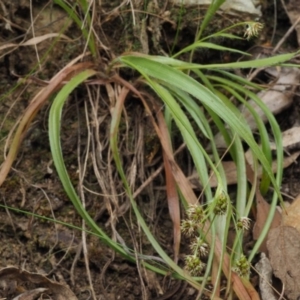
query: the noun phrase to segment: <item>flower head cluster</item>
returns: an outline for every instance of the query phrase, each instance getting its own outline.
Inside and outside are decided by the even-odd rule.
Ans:
[[[205,215],[202,206],[201,206],[197,204],[193,204],[195,205],[190,205],[188,209],[187,210],[187,215],[188,219],[192,220],[196,222],[201,223]]]
[[[187,255],[185,259],[185,267],[188,272],[193,276],[197,276],[202,272],[206,265],[201,259],[202,258],[208,255],[209,248],[202,238],[198,237],[199,233],[201,226],[205,220],[205,212],[203,209],[203,207],[197,204],[198,205],[190,205],[187,211],[187,218],[182,221],[181,228],[182,232],[188,236],[192,237],[192,241],[190,247],[193,253],[192,255]]]
[[[187,219],[186,219],[182,221],[181,228],[182,232],[188,236],[194,236],[197,232],[205,216],[203,209],[200,205],[190,205],[188,209],[187,210]]]
[[[186,219],[184,220],[183,220],[181,224],[181,228],[182,232],[188,236],[194,236],[197,232],[199,224],[192,220]]]
[[[241,217],[237,222],[237,229],[244,230],[249,230],[250,226],[250,224],[251,220],[249,218],[245,217]]]
[[[247,26],[246,30],[244,34],[244,36],[248,41],[251,37],[255,36],[258,36],[259,32],[262,30],[263,26],[263,24],[258,22],[253,21],[251,22],[247,22]]]
[[[198,237],[196,237],[192,242],[190,246],[191,249],[193,253],[200,256],[201,257],[207,257],[209,251],[209,247],[207,243],[204,242],[202,238]]]
[[[186,269],[190,272],[192,276],[195,276],[200,275],[204,268],[205,268],[206,264],[202,262],[200,258],[198,256],[194,255],[187,255],[185,258],[185,265]]]
[[[250,265],[247,259],[244,255],[241,255],[239,259],[236,262],[236,266],[232,269],[241,277],[247,277],[249,275],[250,271]]]
[[[217,215],[222,215],[226,214],[229,200],[228,196],[223,191],[216,196],[216,201],[213,212]]]

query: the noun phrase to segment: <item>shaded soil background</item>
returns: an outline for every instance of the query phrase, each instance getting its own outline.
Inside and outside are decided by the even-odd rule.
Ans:
[[[73,183],[80,193],[84,190],[86,206],[91,215],[109,235],[122,237],[128,247],[148,255],[156,255],[136,222],[114,166],[109,148],[109,128],[111,103],[106,90],[102,88],[89,90],[93,97],[86,96],[86,90],[77,90],[64,109],[62,131],[62,146],[66,165]],[[0,89],[1,97],[0,114],[1,128],[0,163],[7,151],[6,138],[38,89],[73,58],[81,53],[85,42],[75,24],[68,21],[64,12],[46,1],[33,1],[33,18],[37,17],[34,27],[34,35],[39,36],[58,32],[65,27],[66,39],[55,42],[51,39],[32,46],[19,46],[22,40],[27,40],[33,37],[30,5],[25,1],[8,1],[1,1],[2,9],[0,40],[2,46],[12,42],[17,45],[5,49],[1,48],[0,69]],[[0,208],[0,268],[14,266],[28,271],[46,275],[51,279],[67,284],[79,299],[88,299],[90,295],[87,267],[82,252],[82,237],[80,231],[22,213]],[[13,168],[0,191],[2,204],[80,227],[82,223],[65,193],[56,174],[50,151],[47,130],[49,107],[44,107],[34,121],[26,136]],[[128,262],[108,248],[95,236],[87,235],[88,265],[97,299],[168,299],[167,291],[171,291],[169,299],[195,299],[198,291],[179,281],[154,274]],[[169,53],[176,36],[175,20],[160,14],[159,33],[154,31],[156,24],[149,21],[146,35],[131,28],[132,18],[130,9],[114,13],[114,3],[106,3],[100,8],[101,21],[94,23],[99,36],[99,66],[104,68],[110,60],[125,51],[138,51],[158,54]],[[162,162],[159,143],[141,104],[133,98],[126,102],[126,113],[120,127],[120,150],[127,175],[133,179],[131,183],[134,191],[158,169]],[[173,230],[165,197],[165,185],[164,174],[160,173],[136,197],[140,209],[160,244],[172,256]],[[261,38],[251,42],[243,41],[235,46],[245,50],[256,44],[266,43],[273,30],[273,1],[264,3],[265,28]],[[300,192],[298,179],[300,171],[298,165],[294,163],[285,173],[283,188],[285,192],[294,196]],[[293,106],[277,118],[283,129],[291,127],[299,118],[299,103],[296,97]],[[195,30],[196,26],[182,25],[174,52],[193,42]],[[195,62],[233,61],[236,57],[206,51],[195,54]],[[26,284],[15,281],[10,287],[0,285],[0,297],[12,298],[29,288]],[[276,33],[274,43],[291,27],[288,19],[279,5]],[[183,150],[176,157],[186,174],[191,174],[193,167],[187,152]],[[296,35],[290,36],[285,47],[289,51],[296,47]],[[186,254],[188,241],[183,239],[181,253]],[[231,22],[219,20],[215,28],[223,27]],[[79,174],[85,169],[83,188],[80,184]],[[122,75],[127,78],[136,75],[127,70]],[[176,141],[178,147],[182,142],[179,136]],[[253,274],[253,283],[258,279]],[[98,176],[94,170],[98,166]],[[142,19],[137,16],[137,23]],[[41,66],[36,65],[40,59]],[[183,264],[181,256],[179,264]]]

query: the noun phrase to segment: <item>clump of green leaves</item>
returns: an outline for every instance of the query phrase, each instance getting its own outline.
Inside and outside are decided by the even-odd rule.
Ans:
[[[137,86],[142,89],[141,82],[155,93],[161,99],[165,112],[167,128],[177,127],[189,151],[201,183],[205,200],[205,206],[196,205],[192,199],[198,199],[190,186],[184,186],[177,168],[172,169],[182,202],[187,207],[187,217],[181,224],[182,231],[192,238],[190,248],[192,253],[186,255],[185,268],[193,275],[198,275],[205,271],[205,275],[200,284],[175,264],[158,243],[140,213],[128,180],[122,166],[122,160],[117,147],[118,131],[123,102],[117,102],[112,114],[110,143],[114,161],[138,222],[155,250],[169,267],[174,271],[174,277],[187,279],[191,285],[199,289],[205,285],[212,269],[216,242],[222,245],[222,252],[218,253],[220,260],[217,282],[223,273],[230,279],[230,274],[226,273],[222,262],[229,254],[235,263],[234,269],[242,276],[248,276],[250,262],[264,238],[273,218],[279,196],[279,186],[281,182],[283,154],[280,129],[274,117],[265,105],[252,90],[261,88],[245,79],[234,74],[232,69],[249,68],[259,68],[281,64],[294,57],[295,53],[287,54],[266,58],[228,63],[206,64],[198,64],[175,59],[184,53],[191,53],[200,48],[204,48],[231,52],[249,56],[247,53],[210,42],[215,36],[230,39],[243,39],[227,32],[234,26],[248,26],[245,33],[247,39],[257,36],[263,25],[256,22],[242,22],[207,37],[202,37],[201,34],[222,1],[214,1],[202,24],[195,42],[178,52],[172,57],[152,56],[133,53],[127,53],[115,59],[109,68],[131,68],[140,74]],[[249,258],[244,255],[242,249],[243,231],[249,227],[248,217],[254,196],[248,189],[244,148],[244,143],[252,151],[255,165],[261,165],[268,180],[262,184],[265,191],[271,183],[274,188],[272,196],[271,209],[262,235],[256,244]],[[78,203],[79,199],[71,185],[63,161],[59,142],[60,120],[56,115],[61,115],[62,106],[67,96],[82,80],[76,78],[71,89],[65,89],[63,95],[59,94],[53,104],[49,126],[55,128],[50,134],[51,147],[54,160],[69,197],[73,199],[76,209],[92,228],[113,248],[134,261],[136,256],[131,256],[121,247],[115,243],[101,230],[97,226]],[[228,147],[228,152],[237,167],[237,190],[235,199],[231,199],[228,195],[225,171],[220,163],[221,159],[214,139],[213,128],[217,128],[222,135]],[[263,148],[259,145],[242,114],[232,102],[232,97],[241,103],[256,121]],[[268,133],[255,110],[246,103],[251,98],[266,114],[272,131]],[[237,234],[232,251],[228,254],[226,244],[230,223],[234,223]],[[271,167],[270,133],[276,142],[277,172],[275,177]],[[204,148],[196,133],[200,131],[211,144],[211,151]],[[166,146],[165,140],[161,139],[161,143],[169,161],[175,164],[174,156]],[[217,178],[218,185],[215,194],[209,180],[211,170]],[[141,99],[146,107],[145,101],[132,84],[127,82],[125,86]],[[161,274],[165,274],[162,268],[155,267],[150,263],[145,266]]]

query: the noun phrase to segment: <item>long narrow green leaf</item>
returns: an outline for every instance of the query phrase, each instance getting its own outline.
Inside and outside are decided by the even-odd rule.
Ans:
[[[134,212],[140,225],[147,237],[149,241],[153,247],[165,262],[179,275],[187,281],[196,288],[199,289],[201,286],[190,276],[175,263],[166,253],[162,248],[153,235],[150,231],[144,219],[140,213],[137,205],[134,198],[133,199],[133,194],[123,169],[118,147],[117,148],[118,129],[120,122],[120,106],[118,109],[114,108],[112,115],[112,119],[110,131],[111,134],[110,143],[111,148],[116,167],[121,178],[126,192],[129,199]],[[121,105],[119,102],[117,105]]]
[[[247,68],[257,68],[271,66],[280,64],[290,60],[298,54],[300,53],[300,51],[297,52],[291,53],[278,55],[271,57],[265,58],[246,61],[234,62],[230,63],[212,64],[206,64],[200,65],[202,64],[187,63],[173,58],[161,56],[151,56],[147,55],[139,54],[139,56],[125,55],[118,59],[124,62],[127,61],[132,61],[133,64],[137,63],[138,59],[142,59],[138,62],[144,64],[142,63],[147,60],[161,63],[161,64],[175,67],[181,70],[206,69],[224,69]]]
[[[273,115],[268,108],[254,93],[249,91],[243,87],[230,80],[224,78],[213,76],[209,76],[210,78],[222,83],[225,84],[224,89],[230,89],[229,87],[241,92],[246,96],[254,100],[255,102],[265,114],[268,119],[277,142],[277,155],[278,153],[277,162],[277,179],[282,178],[282,173],[283,153],[281,137],[281,131]],[[246,105],[251,112],[255,119],[259,129],[262,145],[262,150],[269,161],[270,165],[272,161],[272,157],[268,135],[265,127],[255,111],[244,99],[239,97],[232,89],[231,91],[240,101]],[[267,172],[264,170],[262,181],[261,185],[262,193],[266,193],[269,187],[270,179]],[[281,182],[277,180],[278,186],[280,186]]]
[[[224,38],[233,39],[244,40],[244,38],[233,34],[222,32],[218,32],[216,33],[206,37],[202,38],[201,41],[209,40],[213,38],[221,37]],[[239,25],[237,26],[242,26],[240,25]]]
[[[268,119],[272,129],[277,147],[276,146],[277,160],[276,183],[275,188],[276,192],[273,193],[273,195],[269,214],[259,238],[254,246],[252,251],[249,257],[249,262],[253,259],[255,255],[258,251],[261,244],[264,240],[267,234],[272,222],[275,212],[278,199],[282,201],[281,195],[279,191],[279,187],[281,184],[283,168],[282,166],[283,162],[283,150],[282,145],[281,132],[279,126],[276,121],[273,115],[262,101],[253,93],[249,91],[244,89],[240,86],[234,83],[223,78],[214,78],[217,80],[225,83],[225,87],[223,87],[228,89],[228,86],[232,86],[236,89],[246,94],[248,97],[253,99],[265,113]],[[260,130],[262,139],[266,139],[264,143],[267,150],[266,153],[270,152],[268,142],[268,136],[265,127],[260,123],[262,123],[260,119],[255,112],[253,108],[244,101],[241,99],[248,108],[256,119],[256,121]],[[265,170],[268,175],[269,175],[269,171]],[[272,182],[274,186],[274,182],[272,181]]]
[[[206,117],[199,106],[195,101],[188,93],[184,92],[180,89],[172,87],[172,90],[170,87],[170,92],[174,92],[174,96],[176,93],[176,98],[180,98],[180,103],[182,103],[196,123],[201,132],[208,139],[212,139],[209,135],[208,130],[210,130]]]
[[[200,48],[205,48],[222,51],[226,51],[236,53],[238,53],[245,56],[251,56],[250,54],[236,49],[223,46],[212,43],[198,41],[186,47],[174,55],[173,54],[173,58],[174,58],[186,52],[193,51],[191,50],[196,50]]]
[[[227,77],[237,83],[240,84],[246,88],[250,87],[251,88],[260,91],[258,90],[263,90],[264,88],[260,86],[260,85],[250,81],[245,78],[244,78],[241,76],[236,75],[228,71],[224,70],[214,69],[214,72],[223,75],[220,77]]]
[[[241,22],[239,23],[235,23],[232,25],[223,29],[223,30],[217,32],[210,35],[206,36],[200,40],[203,41],[210,40],[213,38],[221,36],[222,37],[233,39],[238,39],[245,40],[245,38],[235,35],[228,33],[231,30],[238,27],[246,27],[248,24],[248,22]]]
[[[67,1],[59,0],[54,0],[54,3],[58,5],[68,13],[70,18],[73,20],[82,31],[83,35],[87,41],[91,52],[95,57],[96,53],[96,47],[93,35],[89,35],[89,33],[86,28],[82,26],[83,24],[81,20],[78,17],[76,13],[75,8],[76,4],[72,7],[69,6],[66,2]],[[83,8],[87,8],[87,7],[86,3],[85,6],[83,3],[87,1],[80,1],[80,3]],[[84,11],[84,13],[88,15],[87,16],[88,20],[90,21],[89,11]],[[90,23],[89,21],[89,25],[91,25]]]
[[[207,27],[212,18],[214,17],[216,12],[221,6],[225,1],[226,0],[213,0],[207,10],[203,20],[201,24],[200,28],[196,36],[196,40],[199,40],[206,27]]]
[[[114,242],[101,230],[88,213],[83,206],[71,182],[65,166],[64,160],[62,154],[60,138],[60,133],[61,119],[62,109],[65,102],[70,93],[81,83],[88,78],[96,74],[96,72],[92,70],[87,70],[77,75],[68,82],[57,95],[53,102],[50,110],[49,121],[49,134],[50,146],[52,154],[55,167],[60,178],[63,186],[69,198],[72,202],[77,211],[80,215],[87,223],[91,228],[95,232],[100,235],[104,242],[117,251],[128,257],[128,254],[118,245]]]
[[[167,65],[162,64],[156,61],[145,58],[147,57],[123,56],[118,59],[126,65],[138,70],[143,76],[149,76],[174,87],[179,87],[184,91],[189,93],[216,113],[221,118],[249,145],[256,156],[257,157],[270,178],[279,196],[280,192],[269,163],[264,154],[255,141],[250,130],[248,125],[242,117],[240,113],[232,104],[228,103],[226,105],[214,94],[195,80],[187,75]]]
[[[60,132],[62,109],[65,102],[70,93],[81,83],[88,78],[96,74],[96,72],[92,70],[87,70],[77,75],[68,82],[57,95],[50,109],[49,122],[49,133],[50,145],[54,163],[58,174],[60,178],[65,191],[79,214],[85,221],[94,233],[99,236],[103,242],[132,262],[136,262],[135,256],[129,254],[122,246],[115,242],[97,225],[83,206],[70,180],[63,158],[60,140]],[[158,268],[147,263],[143,262],[144,266],[149,269],[161,274],[166,274],[166,271]],[[177,278],[182,278],[183,271],[175,265],[180,275],[173,274]],[[194,286],[198,285],[193,279],[189,279],[193,282]]]
[[[205,105],[204,106],[204,107],[211,117],[213,121],[219,130],[225,141],[228,146],[232,145],[232,139],[229,134],[229,128],[226,128],[224,124],[220,118],[215,112]],[[221,99],[222,99],[226,96],[217,90],[216,90],[206,75],[204,75],[202,71],[197,69],[194,69],[193,71],[210,91],[215,94]],[[211,139],[211,147],[213,151],[216,163],[217,162],[219,162],[219,158],[217,148],[215,144],[214,139]],[[233,158],[233,160],[235,156],[233,147],[229,147],[229,152]],[[229,102],[228,99],[227,102]]]
[[[151,79],[146,77],[148,80],[148,84],[152,87],[165,103],[172,114],[175,121],[183,137],[190,152],[194,162],[201,181],[203,183],[203,187],[208,203],[213,201],[212,193],[209,185],[205,184],[209,182],[208,179],[208,174],[204,158],[204,156],[213,170],[215,174],[218,179],[219,184],[224,190],[226,189],[225,182],[222,184],[218,170],[216,169],[211,160],[198,141],[192,128],[191,125],[186,116],[181,110],[179,106],[174,99],[167,89],[151,80]],[[205,272],[204,279],[202,283],[201,289],[202,291],[208,279],[209,273],[210,275],[214,254],[213,256],[213,251],[211,251],[209,257],[206,270]],[[214,249],[215,245],[215,240],[216,232],[214,223],[211,229],[212,239],[211,249]],[[222,264],[221,262],[219,272],[221,272]],[[180,93],[180,97],[184,97],[184,94]],[[222,261],[222,257],[225,252],[223,252],[220,261]],[[224,247],[224,251],[226,243],[223,243]],[[219,237],[222,238],[221,234]],[[176,89],[171,89],[174,91]]]

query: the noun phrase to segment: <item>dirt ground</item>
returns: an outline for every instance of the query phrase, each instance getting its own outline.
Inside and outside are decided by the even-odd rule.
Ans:
[[[0,268],[11,268],[9,284],[0,276],[0,299],[14,299],[16,295],[35,289],[38,285],[48,287],[54,299],[87,299],[94,293],[97,299],[113,300],[122,299],[152,299],[156,300],[171,299],[196,299],[197,291],[188,285],[169,276],[157,275],[124,259],[106,246],[95,236],[88,234],[84,236],[81,231],[33,216],[35,214],[79,227],[83,226],[80,218],[66,195],[56,174],[51,155],[48,137],[48,120],[49,106],[45,105],[37,115],[27,133],[12,169],[0,189],[0,203],[32,214],[0,208]],[[0,162],[2,163],[7,152],[6,138],[38,90],[67,63],[81,53],[85,45],[77,26],[68,21],[63,11],[48,1],[32,1],[33,10],[27,1],[2,0],[0,8],[0,98]],[[105,88],[90,88],[91,97],[79,88],[64,108],[62,130],[62,145],[65,162],[73,184],[84,199],[87,210],[98,224],[110,235],[119,241],[124,240],[127,246],[142,253],[155,256],[154,251],[134,218],[112,160],[109,145],[110,104]],[[131,17],[130,10],[112,13],[115,4],[111,3],[100,8],[101,21],[94,26],[102,40],[98,41],[102,58],[98,65],[104,64],[124,51],[137,51],[161,54],[169,51],[176,34],[172,20],[161,22],[158,27],[160,32],[148,30],[145,35],[125,29]],[[141,104],[133,98],[126,103],[126,114],[121,124],[119,145],[126,174],[134,178],[131,183],[134,191],[162,165],[162,159],[159,143]],[[165,197],[165,181],[162,171],[136,196],[138,205],[159,243],[173,256],[173,229]],[[299,166],[296,162],[284,172],[283,191],[293,197],[299,193]],[[299,97],[295,96],[292,107],[277,117],[283,130],[293,126],[299,119]],[[21,42],[40,36],[59,32],[64,26],[66,38],[55,43],[53,38],[31,46],[20,46]],[[180,48],[193,41],[193,28],[184,25],[176,47]],[[290,26],[286,15],[279,12],[277,29],[274,44]],[[192,168],[188,153],[184,150],[176,157],[186,173],[191,172]],[[196,56],[197,61],[211,59],[217,61],[237,59],[217,56],[213,53],[201,53]],[[265,19],[271,18],[273,6],[271,1],[264,6]],[[287,41],[287,51],[292,50],[296,42],[293,34]],[[16,274],[19,269],[38,274],[42,277],[38,279],[30,273],[21,276]],[[264,38],[273,30],[271,23],[266,22]],[[62,287],[54,285],[53,281],[68,285],[69,290],[61,292]],[[21,299],[37,299],[38,291]],[[182,239],[181,253],[185,252],[187,241]],[[240,43],[240,49],[245,50],[253,45]],[[30,28],[33,19],[37,17],[33,32]],[[123,76],[130,78],[131,72],[124,72]],[[49,299],[46,291],[40,299]],[[85,177],[81,184],[79,173]],[[260,44],[265,41],[256,40],[252,42]],[[88,251],[87,260],[85,260],[84,251]],[[181,256],[178,264],[184,264]],[[252,282],[258,279],[253,275]],[[45,276],[52,281],[46,282]],[[90,289],[90,280],[94,290]],[[178,138],[178,146],[182,141]]]

